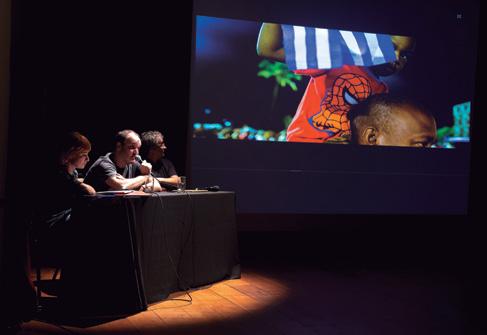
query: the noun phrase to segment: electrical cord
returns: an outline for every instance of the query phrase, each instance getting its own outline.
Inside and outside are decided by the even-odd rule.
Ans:
[[[139,300],[140,306],[145,306],[147,305],[145,297],[143,294],[144,290],[142,277],[140,273],[140,268],[141,268],[139,260],[139,253],[135,251],[137,251],[137,244],[134,249],[134,243],[137,243],[135,230],[134,232],[132,228],[137,226],[136,223],[136,212],[135,207],[133,203],[130,199],[125,199],[124,203],[125,203],[130,240],[131,253],[133,258],[133,262],[135,263],[135,267],[134,271]],[[130,206],[133,222],[133,226],[130,224],[128,207],[129,208]],[[142,286],[142,292],[139,290]]]
[[[183,281],[179,275],[178,271],[173,259],[170,254],[168,247],[168,243],[167,236],[166,226],[163,221],[162,226],[165,246],[167,255],[170,262],[175,275],[178,280],[178,284],[179,283],[185,287],[189,287],[189,285],[184,285]],[[191,304],[193,299],[192,298],[191,294],[189,292],[189,288],[187,289],[183,289],[188,296],[189,300],[185,299],[173,298],[167,300],[183,301],[188,302]],[[157,193],[153,193],[157,198],[161,207],[161,212],[164,213],[164,203],[163,203],[161,195]],[[181,255],[180,258],[181,260]]]
[[[183,289],[188,296],[189,300],[185,299],[181,299],[177,298],[169,299],[167,300],[174,300],[183,301],[191,303],[192,302],[192,298],[189,292],[189,285],[184,285],[184,282],[179,275],[176,265],[169,251],[168,246],[167,233],[165,224],[163,222],[162,226],[165,245],[167,255],[172,267],[174,273],[180,284],[184,287],[188,287],[188,289],[185,288]],[[153,185],[152,190],[144,190],[145,192],[150,194],[152,197],[156,196],[158,200],[161,207],[161,213],[164,213],[164,204],[161,195],[157,192],[153,191],[154,189],[154,175],[153,177]],[[189,236],[181,251],[180,260],[182,256],[182,252],[187,244],[187,241],[189,241],[189,237],[192,233],[192,228],[189,235]],[[192,266],[193,270],[193,282],[194,280],[194,261]],[[189,199],[191,199],[188,192],[183,192],[188,195]],[[190,204],[190,209],[194,208],[192,207],[192,200]],[[152,248],[152,244],[151,242],[149,250],[153,249]],[[185,220],[183,218],[183,227],[184,225]],[[154,226],[152,226],[152,233]]]
[[[193,200],[189,192],[184,192],[187,196],[188,198],[189,210],[186,212],[189,213],[190,221],[190,231],[187,238],[186,242],[185,242],[182,250],[184,250],[189,242],[194,233],[194,224],[193,215],[194,205]],[[195,261],[194,263],[195,255],[195,251],[193,247],[192,250],[192,266],[193,284],[195,281]]]

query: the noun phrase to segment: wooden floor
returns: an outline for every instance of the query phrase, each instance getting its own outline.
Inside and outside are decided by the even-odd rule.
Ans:
[[[353,272],[331,271],[325,269],[292,266],[270,270],[263,268],[243,269],[242,279],[224,281],[191,292],[192,302],[173,299],[189,299],[185,293],[173,294],[169,300],[151,306],[147,311],[116,320],[80,320],[76,323],[64,322],[57,324],[34,320],[23,324],[21,334],[228,334],[345,334],[386,334],[391,335],[410,334],[465,334],[466,324],[462,295],[462,287],[456,278],[449,275],[402,272],[358,271]]]

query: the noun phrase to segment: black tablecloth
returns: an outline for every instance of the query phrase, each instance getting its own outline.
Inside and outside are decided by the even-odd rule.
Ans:
[[[145,196],[107,196],[83,199],[73,209],[70,236],[69,250],[63,270],[63,291],[60,298],[66,308],[88,314],[121,315],[145,310],[148,304],[164,299],[172,292],[200,286],[228,278],[238,278],[240,274],[235,213],[235,196],[234,192],[162,193]]]

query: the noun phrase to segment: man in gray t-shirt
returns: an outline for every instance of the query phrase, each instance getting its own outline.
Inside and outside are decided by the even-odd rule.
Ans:
[[[137,159],[141,143],[139,135],[135,132],[131,130],[124,130],[117,133],[114,152],[105,155],[98,158],[90,168],[86,174],[84,182],[92,186],[98,191],[131,189],[132,190],[143,190],[149,188],[154,191],[161,191],[162,189],[157,181],[152,178],[151,173],[152,165],[146,162],[138,163]]]

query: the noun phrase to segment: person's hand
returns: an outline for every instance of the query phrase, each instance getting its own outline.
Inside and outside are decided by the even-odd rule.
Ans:
[[[146,183],[142,185],[139,189],[139,191],[148,192],[157,192],[164,191],[165,189],[161,187],[159,183],[155,177],[149,176],[146,181]]]
[[[327,109],[312,117],[313,126],[321,130],[327,130],[331,131],[335,133],[342,130],[346,131],[349,130],[348,118],[344,117],[345,112],[343,111],[330,112]]]
[[[152,165],[146,161],[145,160],[141,163],[140,168],[140,170],[142,175],[150,175],[152,169]]]
[[[415,45],[415,39],[411,37],[407,36],[392,35],[391,38],[392,44],[393,44],[397,59],[400,59],[403,53],[406,52],[410,52],[414,51]]]
[[[396,60],[392,62],[376,65],[369,68],[375,75],[380,76],[389,76],[393,74],[402,70],[405,66],[408,60],[407,54],[408,56],[414,51],[416,42],[414,38],[406,36],[392,35],[391,39],[395,52],[396,56]]]
[[[145,184],[140,187],[139,191],[146,192],[152,192],[153,190],[152,184],[148,183],[149,184]]]

